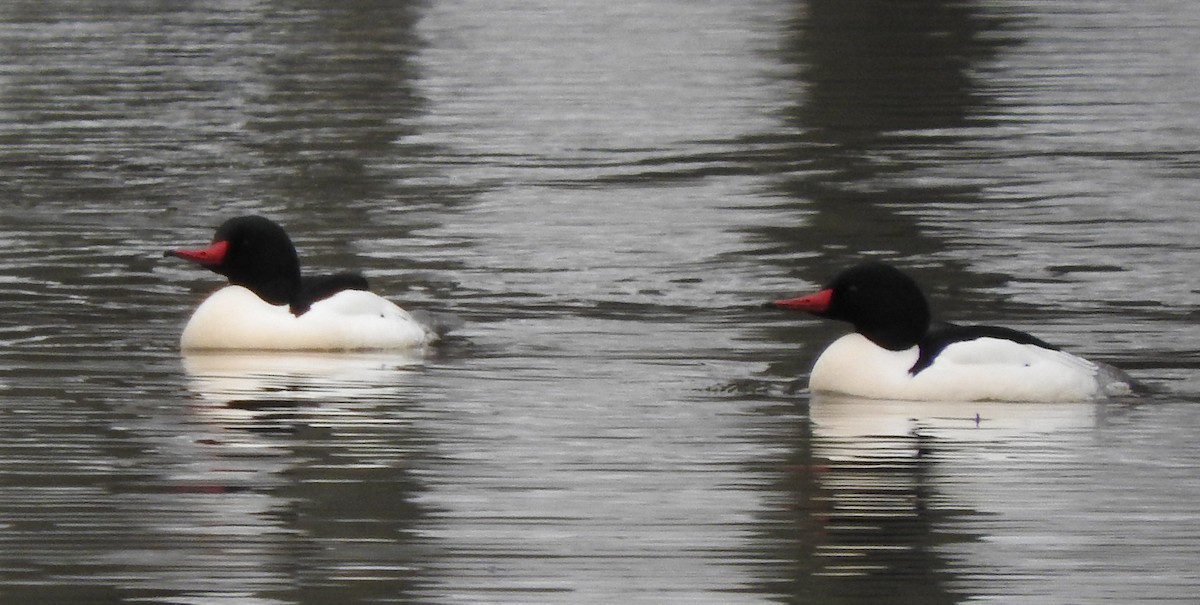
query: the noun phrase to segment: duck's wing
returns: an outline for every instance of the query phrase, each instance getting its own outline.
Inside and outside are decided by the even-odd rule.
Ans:
[[[987,338],[1023,345],[1030,345],[1057,352],[1059,348],[1025,332],[1009,328],[984,325],[968,325],[964,326],[942,321],[935,321],[919,343],[919,357],[908,373],[915,375],[930,365],[935,357],[948,345]]]

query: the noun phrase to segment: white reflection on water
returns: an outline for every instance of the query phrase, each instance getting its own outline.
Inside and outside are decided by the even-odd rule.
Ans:
[[[420,365],[425,360],[421,351],[383,353],[348,353],[328,354],[301,352],[221,352],[185,354],[182,359],[191,389],[213,403],[225,403],[247,397],[260,398],[266,395],[296,401],[315,401],[388,396],[402,382],[404,372]]]
[[[985,474],[963,476],[962,460],[978,455],[987,456],[994,444],[1019,442],[1028,447],[1059,447],[1062,435],[1094,424],[1096,403],[1038,404],[982,402],[923,402],[863,399],[815,394],[809,399],[813,458],[822,470],[814,471],[824,517],[824,531],[817,534],[815,577],[856,577],[886,586],[889,581],[914,590],[924,573],[934,578],[947,564],[938,543],[955,544],[965,540],[945,529],[969,504],[956,494],[961,481],[979,485],[983,490],[989,481]],[[931,599],[938,591],[930,587]]]
[[[198,398],[189,408],[209,434],[196,437],[225,448],[236,448],[243,457],[255,451],[269,456],[271,451],[290,451],[300,448],[327,448],[329,454],[346,454],[349,447],[359,456],[383,455],[394,446],[364,438],[373,425],[386,432],[389,425],[403,426],[404,404],[412,390],[411,375],[424,361],[420,351],[379,353],[249,352],[214,352],[185,354],[182,358],[190,389]],[[321,426],[332,435],[310,443],[304,435],[307,428]],[[265,469],[269,474],[287,469],[273,467]],[[253,467],[259,462],[243,458]]]
[[[880,594],[936,605],[970,599],[1055,603],[1195,600],[1197,547],[1196,278],[1195,152],[1197,5],[1107,2],[873,3],[807,2],[420,2],[191,5],[62,1],[0,5],[5,61],[0,77],[0,152],[3,379],[3,597],[12,602],[135,602],[767,602],[878,603]],[[753,376],[798,380],[829,326],[757,318],[743,307],[871,252],[917,264],[948,317],[1011,322],[1088,356],[1123,363],[1170,395],[1141,405],[926,408],[793,397],[763,405],[753,390],[709,398],[703,387]],[[213,278],[156,262],[161,249],[236,212],[266,212],[293,228],[312,267],[362,267],[384,291],[463,313],[478,347],[458,358],[423,364],[371,359],[185,359],[182,372],[175,343],[180,323]]]
[[[954,574],[945,587],[952,592],[1022,603],[1131,602],[1141,598],[1176,599],[1182,586],[1194,585],[1198,578],[1193,566],[1198,515],[1193,505],[1196,482],[1190,470],[1197,454],[1181,446],[1197,424],[1190,406],[1160,402],[1150,398],[1098,403],[1042,404],[990,403],[932,403],[812,396],[810,407],[814,458],[829,464],[818,476],[830,517],[817,552],[823,567],[814,575],[855,576],[878,583],[924,557]]]
[[[247,557],[243,567],[278,571],[298,564],[306,570],[291,580],[300,586],[271,582],[263,586],[264,594],[288,594],[298,589],[301,601],[330,590],[353,602],[356,596],[385,593],[399,596],[411,590],[412,577],[434,557],[430,541],[412,538],[412,528],[423,512],[411,503],[420,488],[413,469],[425,461],[424,442],[409,403],[424,359],[421,351],[376,353],[190,353],[182,358],[190,389],[197,396],[189,442],[211,454],[193,469],[194,481],[227,492],[226,503],[250,499],[261,506],[225,508],[229,524],[253,529],[247,534],[270,547],[271,553],[257,559],[253,550],[239,548],[231,557]]]
[[[956,443],[977,442],[1017,438],[1026,439],[1041,434],[1052,434],[1056,431],[1086,428],[1094,423],[1098,403],[1082,403],[944,402],[933,402],[861,399],[813,393],[810,404],[814,436],[833,449],[844,448],[850,453],[869,448],[881,438],[912,437],[918,435]]]

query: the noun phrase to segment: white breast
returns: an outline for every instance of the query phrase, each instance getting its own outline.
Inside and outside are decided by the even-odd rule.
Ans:
[[[212,349],[245,350],[366,350],[409,349],[426,345],[436,338],[427,328],[412,318],[409,313],[387,300],[369,292],[354,290],[343,291],[313,304],[307,312],[296,318],[285,305],[271,305],[247,289],[237,286],[227,286],[213,294],[196,309],[183,332],[180,346],[185,350]]]
[[[1047,402],[1088,401],[1103,397],[1111,389],[1100,380],[1103,374],[1099,365],[1066,353],[994,338],[984,338],[955,343],[944,348],[931,365],[913,376],[908,373],[919,355],[916,347],[902,351],[887,351],[856,333],[844,336],[833,343],[820,355],[811,373],[810,387],[813,391],[840,393],[876,399],[889,399],[955,401],[976,401],[981,400]]]

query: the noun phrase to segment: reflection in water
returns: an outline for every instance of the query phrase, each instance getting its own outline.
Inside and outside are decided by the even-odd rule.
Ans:
[[[0,536],[6,554],[4,602],[122,602],[128,601],[231,603],[262,602],[322,603],[367,601],[383,593],[401,598],[413,590],[415,567],[437,556],[429,541],[409,539],[423,512],[411,502],[420,488],[411,469],[426,459],[429,439],[413,429],[413,359],[369,357],[186,357],[187,375],[154,367],[140,368],[156,378],[131,391],[129,362],[121,356],[107,362],[102,352],[79,351],[75,368],[42,385],[23,379],[5,413],[25,416],[22,423],[4,424],[5,479],[23,486],[0,495],[5,520]],[[156,389],[153,385],[187,380],[190,392]]]
[[[922,402],[871,400],[814,395],[810,400],[807,434],[795,437],[804,447],[791,453],[781,488],[791,494],[790,517],[767,517],[772,537],[796,549],[780,554],[795,562],[795,583],[775,587],[803,601],[865,603],[877,602],[880,594],[889,595],[888,603],[957,603],[963,598],[948,555],[954,544],[970,544],[982,539],[976,530],[957,529],[968,516],[979,514],[974,493],[989,490],[976,479],[962,474],[966,464],[1000,444],[1018,444],[1022,448],[1059,447],[1066,434],[1094,426],[1096,404],[1041,404]]]
[[[252,91],[256,103],[248,115],[249,145],[266,165],[256,172],[263,193],[321,214],[331,225],[360,225],[370,217],[356,202],[377,199],[394,191],[394,180],[404,176],[409,160],[398,143],[415,132],[410,124],[423,103],[413,90],[418,74],[411,58],[419,46],[412,30],[420,15],[421,3],[373,0],[362,2],[281,2],[274,10],[284,18],[274,21],[274,27],[257,30],[265,49],[259,67],[262,88]]]
[[[198,440],[217,453],[220,462],[200,473],[206,489],[215,493],[247,491],[273,507],[229,510],[229,523],[240,525],[242,516],[269,521],[271,534],[291,536],[278,542],[282,552],[272,561],[246,561],[290,579],[281,587],[264,586],[264,592],[305,602],[356,602],[380,594],[402,595],[412,591],[417,562],[431,557],[427,543],[408,540],[421,513],[411,502],[419,489],[410,467],[423,457],[423,439],[414,434],[408,403],[413,387],[407,379],[422,359],[405,354],[283,354],[218,354],[186,355],[183,360],[191,388],[203,402],[193,408],[208,432]]]
[[[1064,430],[1087,428],[1094,423],[1097,403],[1052,403],[1040,404],[997,402],[925,402],[861,399],[814,393],[810,402],[810,413],[816,434],[831,446],[843,440],[848,441],[851,449],[873,438],[906,438],[920,436],[959,443],[996,440]],[[921,455],[919,449],[912,454]]]
[[[424,360],[420,352],[397,351],[386,353],[361,353],[323,354],[310,352],[212,353],[190,353],[183,356],[183,365],[190,378],[190,388],[207,400],[220,405],[249,401],[275,392],[281,404],[302,402],[307,400],[324,401],[346,398],[367,399],[391,396],[406,369],[418,366]]]
[[[804,3],[787,31],[786,61],[793,65],[803,86],[787,115],[788,124],[800,133],[793,153],[800,161],[796,171],[778,184],[794,219],[755,230],[777,261],[811,282],[825,279],[866,256],[884,256],[913,269],[919,281],[928,282],[921,267],[936,263],[937,282],[958,285],[974,277],[952,270],[941,255],[947,245],[922,228],[912,209],[979,197],[979,190],[963,181],[951,182],[913,178],[922,167],[937,163],[944,152],[970,137],[972,129],[989,125],[984,110],[991,102],[972,73],[1013,41],[1006,38],[1002,19],[989,16],[977,5],[936,0],[900,3],[883,0],[815,0]]]
[[[789,124],[802,134],[794,147],[799,169],[778,184],[794,219],[752,230],[773,258],[811,283],[823,281],[864,256],[880,255],[903,263],[920,281],[959,286],[963,279],[938,261],[936,280],[923,278],[919,265],[928,265],[946,246],[921,228],[914,214],[900,210],[979,196],[974,187],[908,179],[916,169],[967,136],[967,129],[984,125],[979,108],[989,102],[969,74],[1005,44],[997,34],[1001,22],[983,16],[975,5],[940,1],[901,3],[873,0],[849,2],[816,0],[805,3],[787,31],[787,57],[805,86],[788,113]],[[954,509],[941,504],[933,475],[940,436],[922,424],[932,420],[946,426],[960,413],[967,428],[974,431],[975,410],[917,410],[891,402],[829,402],[816,397],[810,404],[811,434],[798,436],[786,488],[794,497],[793,537],[797,582],[782,591],[819,602],[876,602],[883,593],[894,603],[957,603],[938,543],[967,539],[938,532]],[[791,355],[773,363],[772,374],[803,376],[820,346],[809,354]],[[827,340],[843,326],[823,326],[773,334],[802,344]],[[923,421],[912,417],[932,413]]]
[[[789,39],[789,51],[807,85],[803,101],[795,107],[795,118],[800,124],[818,130],[820,141],[840,147],[834,153],[858,153],[861,167],[866,168],[872,152],[896,151],[900,139],[944,130],[982,125],[978,110],[990,102],[972,74],[983,63],[993,58],[1006,42],[1001,38],[1004,19],[988,15],[982,7],[941,0],[924,0],[900,4],[883,0],[813,0],[806,2]],[[865,175],[877,174],[877,170],[864,170]]]
[[[0,601],[7,603],[706,602],[935,603],[1028,596],[1028,603],[1194,601],[1198,528],[1195,281],[1196,50],[1200,4],[990,2],[777,0],[604,2],[543,0],[108,2],[0,2],[0,396]],[[803,384],[811,355],[841,327],[752,312],[751,302],[818,280],[864,255],[887,255],[917,269],[941,315],[1018,325],[1098,360],[1128,355],[1164,389],[1148,403],[1074,407],[926,409],[772,394],[775,379]],[[244,212],[266,213],[292,229],[312,268],[364,270],[379,290],[417,308],[446,309],[467,318],[462,345],[435,359],[199,359],[178,357],[178,331],[213,279],[158,260],[167,245]]]

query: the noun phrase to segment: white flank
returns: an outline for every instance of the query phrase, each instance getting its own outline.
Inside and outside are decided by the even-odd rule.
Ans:
[[[1067,353],[995,338],[984,338],[954,343],[944,348],[931,365],[914,375],[908,373],[919,355],[916,347],[902,351],[887,351],[855,332],[842,337],[829,346],[818,358],[811,373],[810,388],[815,392],[839,393],[874,399],[896,399],[920,401],[969,401],[1058,402],[1096,400],[1115,390],[1097,364]]]
[[[313,304],[307,312],[297,317],[291,314],[286,305],[271,305],[241,286],[227,286],[213,294],[196,309],[180,337],[183,350],[388,350],[417,348],[432,342],[437,337],[400,307],[370,292],[355,290],[345,290]]]

